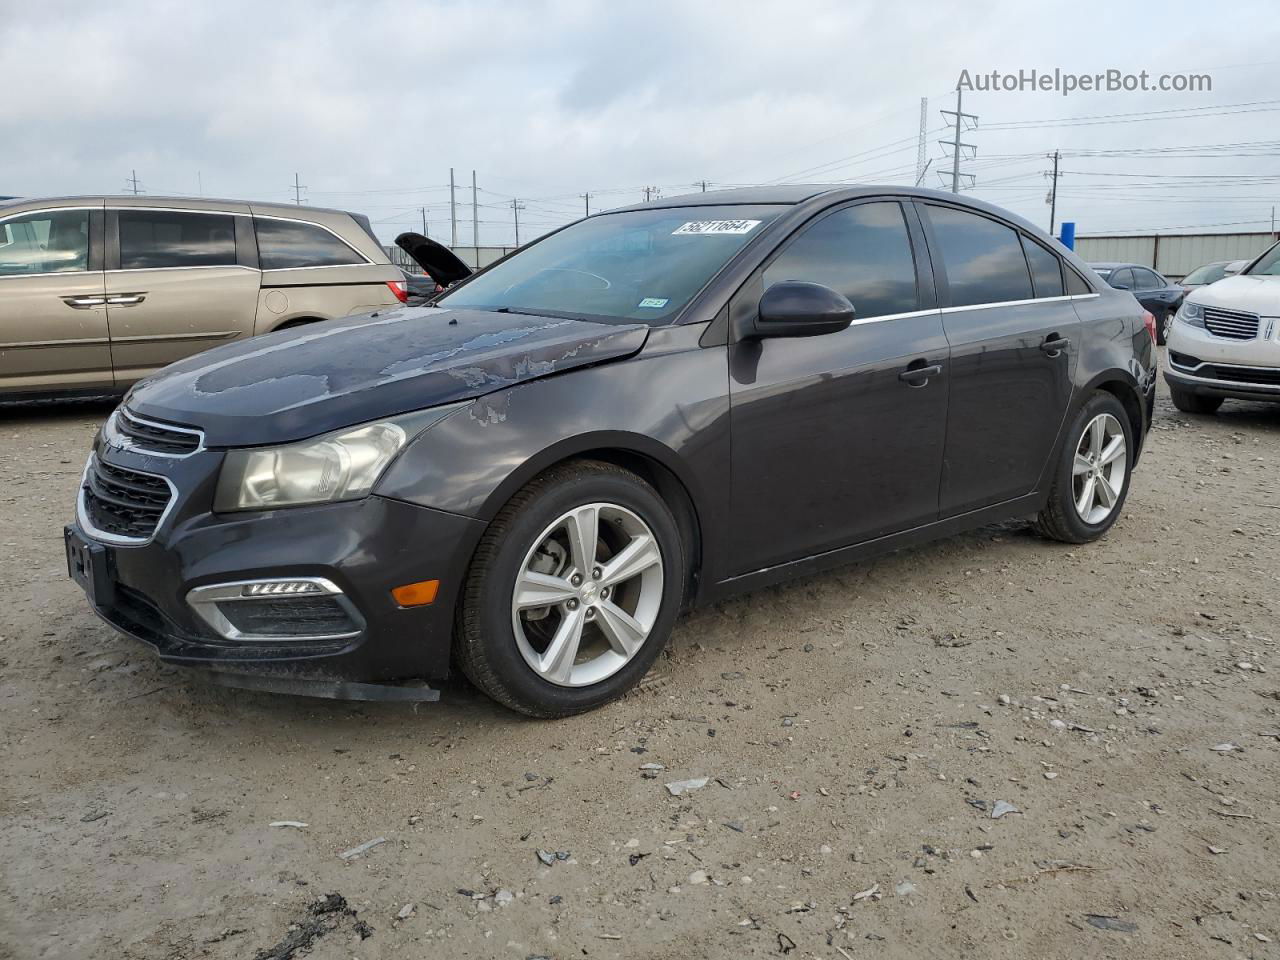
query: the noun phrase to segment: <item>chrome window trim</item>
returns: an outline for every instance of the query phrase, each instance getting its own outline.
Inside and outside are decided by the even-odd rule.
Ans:
[[[994,308],[1080,300],[1100,297],[1099,293],[1090,293],[1040,298],[1034,298],[946,307],[941,308],[942,313],[952,313]]]
[[[262,272],[255,268],[236,263],[223,264],[197,265],[157,267],[116,268],[100,271],[106,274],[136,273],[146,271],[202,270],[219,269],[238,269],[250,272]]]
[[[361,635],[365,628],[365,621],[354,604],[341,588],[326,578],[310,576],[249,579],[201,586],[188,591],[186,601],[196,615],[222,639],[239,642],[280,643],[314,642],[352,639]],[[355,631],[334,634],[292,635],[285,636],[244,633],[234,626],[216,606],[219,601],[249,602],[287,598],[288,594],[269,594],[258,596],[244,596],[243,588],[250,585],[276,583],[281,582],[309,582],[320,588],[322,595],[335,598],[358,627]],[[298,594],[293,596],[314,596],[317,594]]]
[[[185,459],[205,450],[205,435],[202,430],[174,425],[148,419],[137,415],[122,405],[115,409],[105,422],[103,428],[103,440],[110,446],[148,456],[154,456],[171,459]],[[163,430],[192,435],[197,438],[197,447],[188,453],[175,454],[150,449],[118,434],[116,423],[118,415],[137,423]]]
[[[89,520],[85,504],[85,494],[88,472],[97,459],[96,453],[91,453],[86,463],[77,495],[76,508],[76,519],[83,532],[95,540],[116,546],[141,546],[151,543],[162,528],[177,503],[178,495],[177,488],[169,478],[162,475],[134,469],[130,467],[122,467],[132,472],[161,479],[166,483],[170,493],[169,501],[157,521],[152,534],[144,538],[113,534],[99,529]]]

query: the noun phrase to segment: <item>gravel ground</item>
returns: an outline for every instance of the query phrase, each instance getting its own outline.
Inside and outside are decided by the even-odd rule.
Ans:
[[[1280,627],[1280,407],[1230,403],[1218,417],[1184,417],[1162,395],[1154,431],[1122,519],[1101,543],[1073,548],[1038,540],[1021,524],[1002,525],[722,604],[685,618],[649,680],[621,702],[574,720],[532,723],[497,708],[459,683],[436,705],[345,704],[223,690],[168,667],[94,619],[65,575],[60,533],[101,405],[3,411],[0,432],[0,957],[135,960],[440,957],[824,957],[1280,957],[1280,662],[1274,658]],[[666,783],[703,777],[705,785],[673,797]]]

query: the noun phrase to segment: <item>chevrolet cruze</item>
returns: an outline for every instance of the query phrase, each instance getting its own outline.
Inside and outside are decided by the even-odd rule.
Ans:
[[[426,307],[397,307],[228,345],[172,365],[133,388],[96,437],[65,537],[69,568],[102,619],[154,647],[164,661],[207,669],[224,684],[333,696],[429,698],[422,685],[458,669],[497,701],[533,716],[561,716],[600,706],[635,685],[660,653],[682,608],[995,521],[1028,516],[1045,536],[1075,544],[1099,538],[1118,518],[1149,425],[1156,370],[1153,321],[1128,293],[1106,287],[1076,256],[1026,221],[981,202],[918,189],[786,186],[698,194],[592,216],[546,236],[458,283]]]

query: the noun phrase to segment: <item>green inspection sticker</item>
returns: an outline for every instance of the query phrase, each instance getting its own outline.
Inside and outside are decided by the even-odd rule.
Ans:
[[[661,308],[666,306],[670,298],[644,298],[639,303],[639,308]]]

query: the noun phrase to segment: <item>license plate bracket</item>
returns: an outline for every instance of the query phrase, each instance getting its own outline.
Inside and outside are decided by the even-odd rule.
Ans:
[[[84,591],[94,607],[110,606],[114,598],[114,582],[109,568],[110,554],[105,546],[87,540],[69,525],[64,530],[64,537],[68,574]]]

